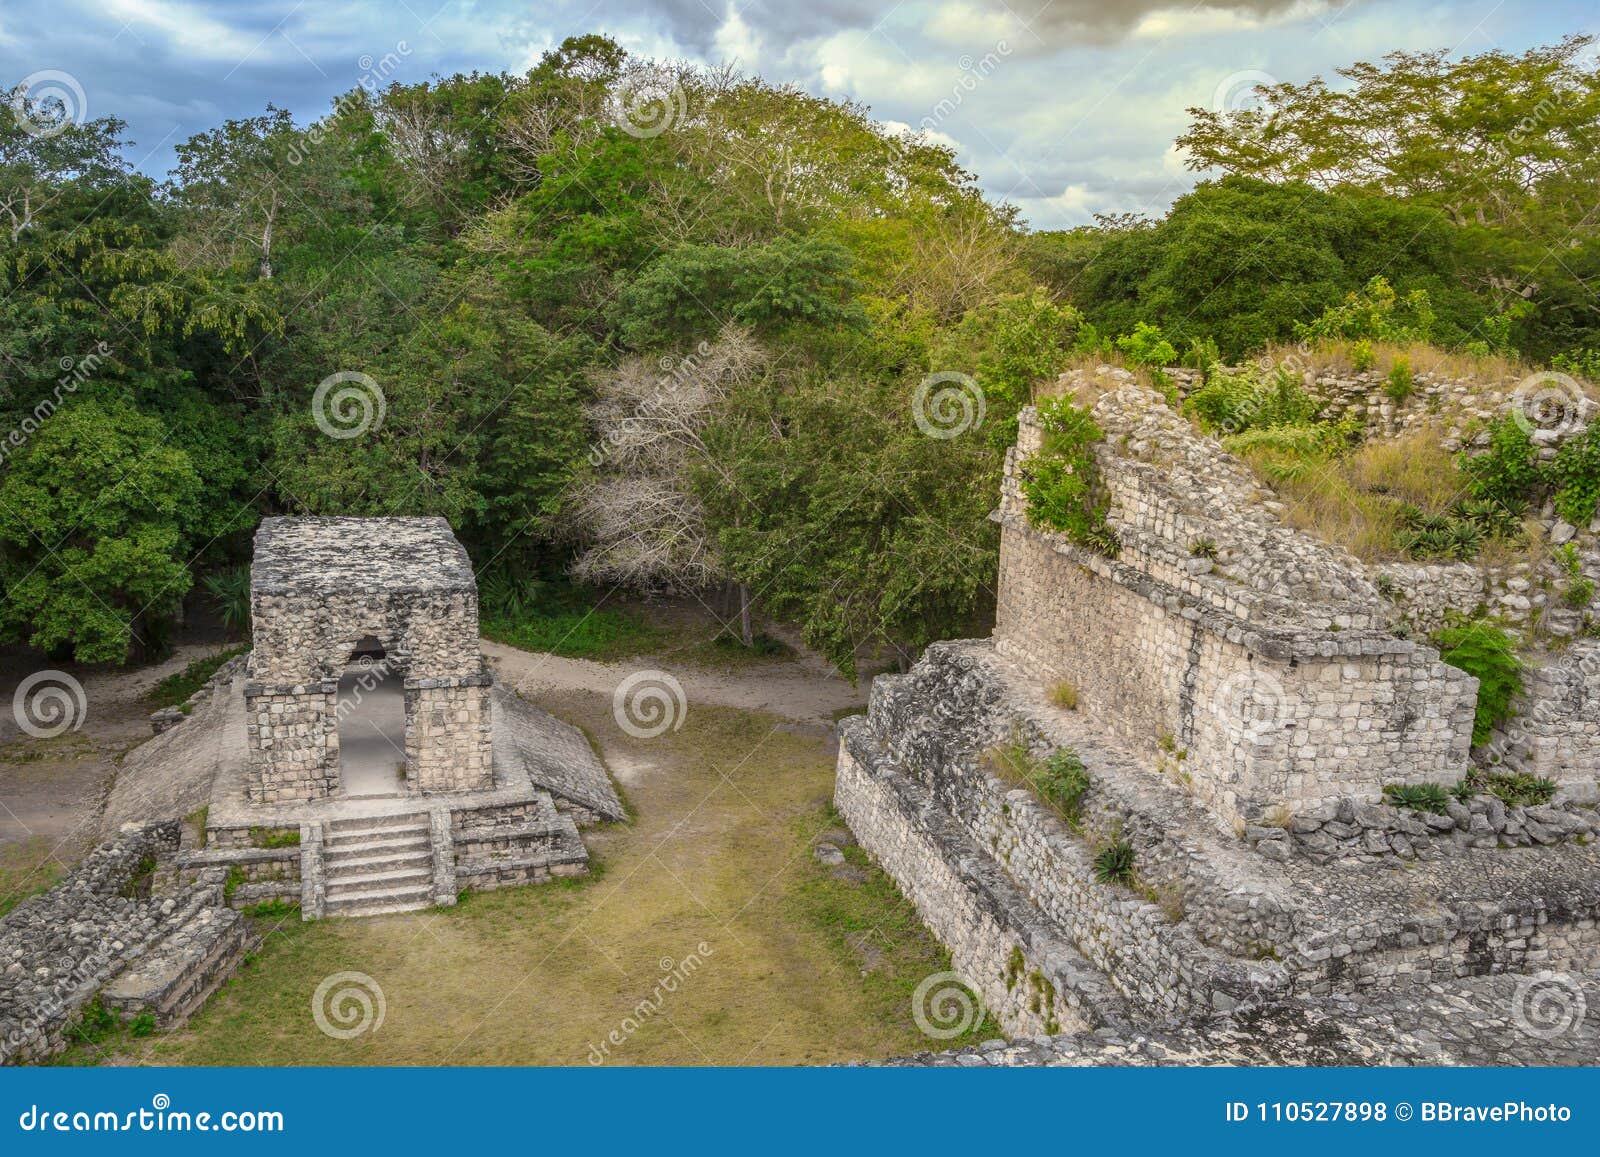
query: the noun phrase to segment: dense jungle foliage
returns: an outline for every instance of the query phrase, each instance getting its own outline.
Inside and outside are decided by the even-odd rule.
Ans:
[[[1018,409],[1076,353],[1116,349],[1135,360],[1201,348],[1230,360],[1335,322],[1360,339],[1338,311],[1379,285],[1401,307],[1422,302],[1403,337],[1461,350],[1582,359],[1598,347],[1600,76],[1579,64],[1583,37],[1520,55],[1400,54],[1345,70],[1346,85],[1276,85],[1263,109],[1194,115],[1179,147],[1207,178],[1158,221],[1122,216],[1064,232],[1032,232],[938,144],[885,131],[866,109],[742,75],[634,60],[608,38],[571,38],[525,75],[474,74],[351,92],[310,125],[275,107],[193,136],[164,181],[130,167],[123,123],[109,116],[43,135],[0,115],[0,634],[76,661],[122,663],[159,653],[183,600],[205,588],[236,603],[254,525],[269,513],[444,515],[469,547],[494,614],[581,579],[588,589],[736,589],[762,615],[790,622],[848,673],[858,658],[979,629],[991,606],[998,534],[986,520]]]

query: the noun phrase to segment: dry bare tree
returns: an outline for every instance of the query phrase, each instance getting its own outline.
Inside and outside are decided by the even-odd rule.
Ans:
[[[731,325],[690,354],[676,359],[629,358],[593,380],[596,395],[587,412],[597,437],[591,459],[595,469],[572,487],[569,506],[571,527],[586,544],[573,566],[574,575],[586,581],[616,583],[642,590],[700,590],[730,581],[691,485],[694,470],[718,466],[701,435],[733,388],[762,372],[768,355],[746,330]],[[753,641],[748,589],[739,585],[741,635],[747,647]]]

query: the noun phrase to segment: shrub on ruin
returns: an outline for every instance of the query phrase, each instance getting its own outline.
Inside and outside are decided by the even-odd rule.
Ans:
[[[1132,845],[1124,838],[1119,835],[1107,843],[1094,857],[1093,864],[1096,879],[1102,883],[1130,884],[1134,878],[1135,854]]]
[[[1034,777],[1034,783],[1040,794],[1055,806],[1067,819],[1075,821],[1080,817],[1083,798],[1093,783],[1080,755],[1072,748],[1061,748],[1042,763]]]
[[[1382,789],[1385,802],[1396,807],[1436,814],[1444,814],[1450,797],[1448,792],[1440,785],[1431,783],[1417,784],[1387,784]]]
[[[1439,631],[1433,639],[1443,661],[1480,679],[1472,742],[1478,746],[1487,741],[1493,730],[1514,715],[1513,703],[1523,689],[1523,664],[1517,652],[1517,637],[1490,619],[1458,620]]]
[[[1475,557],[1485,541],[1484,528],[1471,518],[1455,511],[1430,516],[1413,507],[1403,506],[1399,512],[1403,527],[1399,537],[1399,546],[1410,557],[1423,560],[1442,559],[1464,561]]]
[[[1306,391],[1300,376],[1286,367],[1280,367],[1265,381],[1256,366],[1248,365],[1226,373],[1209,374],[1204,385],[1190,393],[1184,404],[1185,412],[1197,418],[1207,431],[1228,434],[1284,426],[1302,426],[1314,423],[1321,409],[1320,403]]]
[[[117,1031],[119,1022],[115,1014],[107,1009],[98,995],[84,1006],[78,1020],[66,1032],[66,1037],[70,1042],[93,1045],[100,1043]]]
[[[1077,545],[1114,557],[1121,546],[1105,521],[1110,504],[1102,485],[1093,447],[1104,439],[1104,433],[1086,408],[1063,396],[1041,404],[1038,417],[1045,432],[1040,451],[1025,461],[1020,469],[1022,489],[1028,500],[1028,521],[1065,533]]]
[[[1550,359],[1551,369],[1596,382],[1600,382],[1600,348],[1578,348],[1556,354]]]
[[[1200,338],[1192,338],[1180,361],[1183,366],[1201,371],[1207,379],[1214,373],[1223,361],[1219,347],[1213,338],[1208,336]]]
[[[1533,776],[1524,772],[1490,772],[1483,775],[1481,781],[1483,790],[1496,797],[1509,806],[1538,806],[1548,803],[1558,791],[1557,783],[1547,778]]]
[[[1547,464],[1544,473],[1554,491],[1553,503],[1557,514],[1569,523],[1582,527],[1594,519],[1600,504],[1600,422],[1592,422],[1583,433],[1565,442],[1554,459]]]
[[[1394,360],[1386,379],[1385,393],[1395,404],[1401,405],[1410,397],[1414,390],[1414,381],[1409,358],[1404,355],[1399,355]]]
[[[1482,453],[1463,453],[1458,460],[1459,466],[1468,477],[1472,497],[1518,511],[1525,507],[1527,493],[1541,481],[1537,452],[1528,431],[1511,417],[1497,419],[1491,426],[1488,444]]]

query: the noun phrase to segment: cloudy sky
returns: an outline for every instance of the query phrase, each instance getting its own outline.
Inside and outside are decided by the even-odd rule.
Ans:
[[[523,71],[568,34],[604,31],[638,54],[737,64],[775,81],[792,81],[814,92],[864,101],[883,121],[923,127],[954,147],[991,193],[1018,204],[1034,227],[1083,224],[1092,212],[1160,212],[1193,181],[1170,144],[1187,123],[1185,108],[1240,100],[1259,79],[1303,80],[1354,60],[1375,58],[1394,48],[1517,51],[1600,25],[1593,2],[1515,3],[1508,0],[1222,0],[1172,6],[1151,0],[724,0],[108,0],[0,0],[0,84],[48,71],[66,74],[81,87],[89,116],[114,114],[129,122],[132,160],[149,173],[165,173],[175,142],[224,118],[259,112],[270,100],[308,121],[369,73],[408,82],[467,69]]]

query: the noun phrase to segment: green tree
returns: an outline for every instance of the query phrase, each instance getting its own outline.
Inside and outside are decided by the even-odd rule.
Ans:
[[[52,653],[69,652],[78,662],[118,662],[159,650],[161,619],[175,610],[193,581],[187,567],[186,513],[199,499],[202,483],[184,451],[168,444],[168,432],[160,422],[124,406],[81,400],[59,412],[42,426],[0,479],[0,582],[7,594],[0,606],[0,630],[9,638]]]

